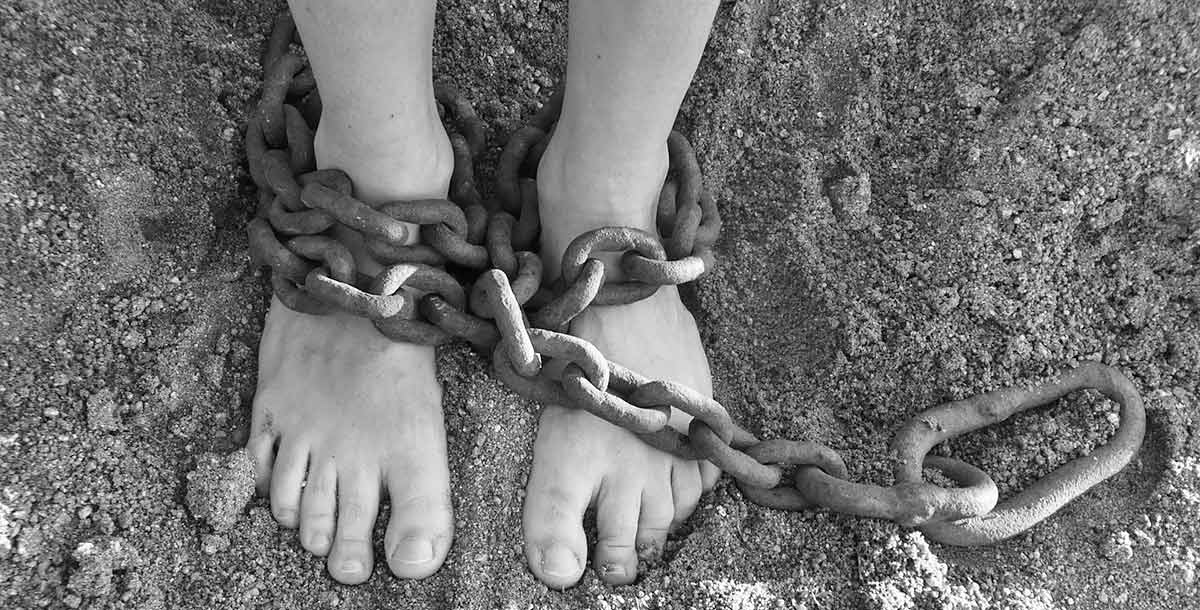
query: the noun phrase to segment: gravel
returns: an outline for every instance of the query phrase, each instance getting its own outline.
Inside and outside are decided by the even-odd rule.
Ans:
[[[458,530],[447,566],[424,582],[399,582],[382,567],[361,587],[336,586],[253,492],[253,472],[243,451],[267,286],[248,264],[244,228],[254,202],[239,136],[258,89],[259,53],[276,7],[259,2],[151,3],[16,0],[0,6],[0,187],[0,385],[0,607],[7,608],[809,608],[1186,608],[1200,605],[1200,442],[1196,437],[1200,344],[1200,5],[1191,0],[801,3],[725,2],[677,126],[691,138],[725,219],[716,272],[684,295],[697,314],[720,399],[740,422],[763,436],[819,440],[841,451],[855,480],[887,484],[890,433],[915,411],[1001,386],[1033,382],[1072,362],[1096,358],[1126,371],[1145,397],[1150,426],[1142,453],[1129,467],[1029,532],[992,548],[945,548],[896,525],[813,512],[784,514],[748,504],[732,484],[721,482],[635,585],[610,589],[591,573],[567,592],[547,590],[523,565],[520,510],[537,412],[489,377],[484,360],[458,345],[439,350]],[[567,4],[558,0],[439,3],[434,71],[471,97],[489,128],[489,147],[476,175],[489,190],[500,145],[564,74]],[[1086,392],[938,448],[992,473],[1004,498],[1112,434],[1115,407]]]

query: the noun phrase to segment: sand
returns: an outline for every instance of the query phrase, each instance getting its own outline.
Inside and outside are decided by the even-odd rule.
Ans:
[[[913,413],[947,400],[1037,379],[1074,362],[1099,359],[1128,373],[1145,399],[1149,421],[1145,447],[1133,464],[1028,533],[990,548],[943,547],[895,524],[815,512],[783,513],[750,505],[726,479],[709,495],[658,563],[630,587],[608,588],[590,573],[569,591],[548,590],[524,568],[519,515],[537,410],[489,377],[485,361],[461,345],[440,349],[459,535],[444,569],[424,582],[400,582],[381,568],[361,587],[336,585],[289,531],[276,527],[261,497],[241,509],[247,466],[233,453],[245,440],[267,285],[248,263],[244,227],[255,200],[241,147],[241,131],[258,90],[260,51],[277,6],[243,0],[151,3],[14,0],[0,5],[0,295],[0,608],[871,608],[1197,608],[1200,449],[1195,430],[1200,344],[1200,6],[1191,0],[944,2],[726,2],[677,126],[692,139],[725,219],[718,270],[684,295],[695,311],[714,370],[716,395],[744,425],[762,436],[818,440],[843,452],[855,480],[888,483],[886,448],[891,432]],[[564,72],[566,3],[539,0],[451,1],[440,6],[435,72],[470,96],[489,127],[489,149],[478,171],[486,192],[504,138],[542,101]],[[1084,393],[939,448],[991,472],[1004,497],[1100,443],[1114,430],[1115,406],[1094,393]],[[203,491],[211,500],[194,516],[186,499]]]

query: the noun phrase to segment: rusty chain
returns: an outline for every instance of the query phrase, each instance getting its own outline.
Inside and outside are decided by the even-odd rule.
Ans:
[[[544,283],[542,259],[534,252],[540,230],[535,172],[561,108],[562,94],[555,94],[529,122],[510,137],[497,163],[497,200],[483,201],[474,182],[473,161],[486,147],[485,125],[451,86],[434,87],[439,108],[454,121],[455,131],[449,135],[455,159],[448,198],[369,204],[355,198],[350,178],[339,170],[316,169],[313,138],[322,108],[313,72],[290,46],[297,43],[295,25],[286,13],[278,18],[263,57],[263,93],[247,126],[245,143],[250,175],[260,191],[257,213],[247,226],[252,261],[271,270],[272,289],[286,307],[317,316],[340,310],[371,319],[380,332],[393,340],[435,345],[462,339],[491,357],[496,376],[520,394],[536,402],[577,407],[630,431],[654,447],[688,459],[708,460],[733,477],[745,497],[761,505],[787,510],[818,508],[916,526],[931,538],[953,545],[993,543],[1024,531],[1125,466],[1138,451],[1146,426],[1142,402],[1131,382],[1115,369],[1091,361],[1063,374],[1059,381],[1032,388],[1008,388],[936,407],[912,417],[892,441],[895,484],[887,487],[850,482],[842,456],[822,443],[781,439],[761,440],[735,423],[721,403],[681,384],[648,378],[606,358],[592,343],[567,333],[571,320],[592,305],[626,304],[650,297],[662,286],[694,282],[714,267],[713,249],[722,225],[714,198],[704,187],[697,158],[686,138],[673,131],[668,140],[669,174],[660,194],[655,222],[660,236],[627,227],[603,227],[578,236],[563,253],[560,279]],[[939,442],[995,423],[1083,388],[1096,388],[1120,404],[1120,426],[1110,441],[1089,455],[1066,464],[999,506],[997,486],[985,472],[956,459],[926,455]],[[374,278],[360,274],[351,251],[330,234],[338,226],[361,233],[366,250],[385,266]],[[618,252],[625,282],[605,282],[606,267],[591,254],[601,251]],[[693,417],[686,434],[667,426],[673,408]],[[924,480],[923,468],[938,470],[959,486],[947,489]],[[408,222],[419,226],[420,243],[412,243]]]

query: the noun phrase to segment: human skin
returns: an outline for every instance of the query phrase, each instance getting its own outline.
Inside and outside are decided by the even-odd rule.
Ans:
[[[454,532],[439,384],[435,378],[433,348],[394,342],[382,337],[368,321],[343,314],[311,316],[286,309],[275,299],[263,330],[250,450],[256,461],[260,493],[270,493],[273,516],[285,527],[298,527],[303,548],[327,559],[328,572],[347,585],[367,580],[373,570],[372,531],[383,491],[392,505],[384,543],[387,565],[396,576],[419,579],[433,573],[443,562]],[[655,232],[655,206],[667,169],[667,138],[706,41],[718,2],[674,0],[655,2],[572,2],[564,110],[538,169],[543,259],[553,278],[563,250],[576,235],[601,226],[629,226]],[[331,5],[313,0],[292,0],[290,5],[322,93],[323,112],[315,143],[318,168],[340,168],[354,180],[355,196],[367,202],[446,197],[453,160],[433,97],[431,49],[435,3],[424,0],[358,0]],[[525,551],[531,571],[549,586],[564,587],[579,581],[588,556],[582,518],[587,507],[595,505],[599,538],[592,562],[601,578],[616,585],[636,579],[638,558],[660,554],[667,533],[687,517],[719,473],[709,464],[679,459],[647,446],[631,434],[585,412],[548,404],[541,414],[524,510]],[[593,342],[610,358],[649,376],[680,382],[711,396],[711,376],[695,324],[673,287],[664,287],[651,298],[630,305],[590,308],[572,322],[571,333]],[[373,274],[380,268],[357,245],[360,236],[343,229],[339,236],[354,248],[360,271]],[[687,416],[675,412],[671,424],[686,430]],[[609,279],[617,279],[616,259],[608,258]]]
[[[252,435],[248,446],[256,461],[259,491],[270,495],[273,515],[282,526],[299,528],[301,545],[315,555],[327,557],[327,569],[333,578],[348,585],[365,581],[373,571],[373,529],[383,492],[392,506],[384,544],[388,566],[397,577],[420,578],[432,574],[441,564],[452,541],[453,525],[440,386],[435,377],[434,348],[389,341],[368,321],[342,313],[314,317],[291,310],[273,299],[260,343],[258,388],[253,407]],[[432,83],[433,2],[366,0],[337,3],[296,0],[290,5],[321,91],[324,110],[314,139],[317,167],[343,169],[353,180],[355,197],[368,202],[446,197],[453,161],[449,140],[438,118]],[[375,273],[380,267],[356,247],[357,266],[363,273]],[[360,237],[345,230],[338,236],[353,246]]]
[[[718,2],[620,0],[605,2],[573,2],[570,6],[567,76],[563,110],[537,172],[542,227],[542,255],[550,277],[556,277],[563,249],[579,234],[603,226],[628,226],[654,233],[657,199],[668,169],[667,139],[706,42]],[[719,473],[711,464],[679,459],[648,446],[632,434],[583,411],[551,405],[542,410],[524,509],[525,552],[531,570],[549,586],[570,586],[581,577],[588,555],[582,517],[589,506],[596,507],[597,539],[592,565],[604,581],[621,585],[636,579],[638,559],[660,555],[667,534],[693,511],[703,490],[711,487]],[[591,307],[572,321],[570,332],[592,342],[610,359],[650,377],[678,382],[711,396],[711,375],[695,323],[673,287],[662,287],[649,299],[623,306]],[[616,254],[605,259],[609,281],[619,279]],[[675,410],[671,424],[685,432],[689,417]]]

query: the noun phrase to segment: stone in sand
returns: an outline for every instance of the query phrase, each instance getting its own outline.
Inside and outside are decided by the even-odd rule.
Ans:
[[[852,229],[860,229],[870,224],[871,188],[870,175],[864,172],[859,174],[846,176],[834,181],[829,188],[829,197],[839,220]]]
[[[195,517],[207,521],[216,532],[228,531],[238,519],[254,492],[255,477],[253,461],[244,448],[225,456],[209,452],[198,457],[196,469],[187,475],[188,482],[186,500],[189,509]]]
[[[87,418],[89,426],[94,430],[113,431],[120,428],[116,413],[117,407],[112,391],[106,388],[92,395],[87,401]]]
[[[71,555],[78,565],[71,575],[68,584],[68,588],[81,596],[88,597],[98,597],[107,595],[112,592],[113,571],[132,569],[140,565],[140,557],[136,549],[122,538],[103,536],[80,543]]]

